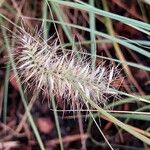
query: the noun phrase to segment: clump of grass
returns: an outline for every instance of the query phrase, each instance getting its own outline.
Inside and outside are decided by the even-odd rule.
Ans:
[[[22,30],[18,30],[17,34],[15,35],[16,39],[14,57],[16,63],[17,69],[22,80],[22,83],[27,83],[28,87],[34,89],[34,91],[41,91],[46,95],[51,97],[55,97],[63,100],[64,99],[68,102],[66,103],[71,105],[71,109],[75,109],[80,104],[81,108],[84,104],[82,100],[83,98],[81,94],[80,90],[85,94],[87,98],[92,99],[96,104],[103,105],[107,103],[109,97],[113,95],[118,95],[114,90],[115,89],[112,83],[117,80],[118,74],[118,69],[110,66],[108,67],[104,67],[104,63],[102,63],[93,70],[90,60],[84,55],[80,57],[73,51],[67,51],[63,54],[61,47],[58,43],[58,40],[51,37],[47,42],[42,36],[41,30],[36,30],[32,32],[24,30],[26,29],[22,27]],[[79,89],[75,88],[74,85],[78,85]]]
[[[111,43],[110,41],[118,43],[132,50],[137,52],[141,55],[148,57],[150,56],[148,51],[144,47],[145,43],[149,43],[149,41],[127,39],[126,37],[116,37],[115,34],[109,35],[102,32],[97,31],[94,26],[97,17],[102,16],[117,20],[130,26],[140,31],[149,35],[149,24],[126,17],[121,16],[110,12],[107,10],[103,10],[95,5],[95,6],[91,3],[89,5],[80,1],[75,2],[59,1],[47,0],[49,1],[43,1],[44,5],[43,10],[43,18],[35,18],[29,13],[27,14],[31,16],[26,16],[26,13],[23,12],[23,17],[21,14],[21,18],[31,19],[43,21],[45,22],[44,30],[47,30],[47,25],[51,22],[55,23],[60,24],[69,41],[72,43],[72,38],[71,29],[85,31],[90,32],[90,40],[82,42],[84,44],[91,44],[91,54],[87,54],[92,56],[92,62],[96,62],[94,58],[98,57],[114,61],[134,67],[145,70],[146,71],[150,71],[150,68],[141,64],[132,62],[124,61],[120,58],[117,60],[110,57],[96,56],[96,48],[94,47],[95,43],[104,43],[104,41]],[[91,71],[91,63],[83,55],[82,60],[77,58],[75,53],[59,53],[61,50],[57,41],[58,40],[54,40],[44,41],[42,37],[42,33],[35,30],[35,32],[25,31],[24,29],[18,32],[20,32],[16,37],[16,44],[14,48],[15,60],[20,77],[22,79],[22,83],[27,83],[27,88],[34,88],[35,94],[38,90],[49,96],[48,93],[51,89],[51,82],[56,81],[54,74],[56,75],[56,69],[51,70],[51,66],[49,63],[47,67],[47,71],[38,70],[39,66],[35,67],[40,60],[44,60],[44,64],[49,55],[51,56],[54,61],[52,66],[59,60],[64,56],[64,60],[62,60],[62,64],[60,68],[68,68],[64,66],[72,61],[71,59],[75,60],[73,66],[77,64],[89,65],[88,73],[96,71],[96,69]],[[123,99],[115,103],[113,102],[104,109],[100,108],[97,104],[106,104],[108,96],[116,94],[117,93],[103,93],[102,98],[95,101],[92,96],[90,86],[88,86],[82,82],[81,87],[78,83],[79,78],[68,71],[68,80],[62,80],[61,75],[63,69],[59,72],[57,80],[58,79],[61,79],[61,83],[66,83],[66,81],[73,86],[71,90],[79,92],[76,100],[72,99],[73,93],[70,97],[66,90],[66,98],[63,94],[62,99],[67,99],[70,105],[73,101],[73,106],[78,103],[82,103],[86,104],[88,109],[88,104],[86,102],[91,104],[98,112],[98,118],[101,114],[106,117],[112,122],[139,139],[145,143],[150,145],[150,141],[148,137],[147,131],[148,129],[141,133],[130,126],[116,119],[119,117],[130,119],[129,118],[148,121],[148,112],[140,112],[140,114],[135,114],[137,113],[133,111],[140,111],[148,110],[149,106],[149,101],[142,98],[149,98],[149,96],[141,98],[141,97],[132,95],[118,91],[121,94],[131,97],[131,99]],[[71,5],[71,12],[79,9],[86,11],[85,13],[90,14],[88,22],[90,22],[90,26],[88,27],[76,25],[76,23],[70,24],[67,18],[69,18],[67,14],[68,13],[64,13],[63,9],[68,9]],[[118,115],[113,112],[106,110],[113,106],[116,106],[124,104],[132,103],[133,101],[137,102],[139,109],[132,111],[127,114],[123,111],[122,112],[118,111]],[[32,117],[25,102],[23,94],[22,88],[18,91],[20,91],[23,103],[27,112],[31,126],[36,136],[41,149],[44,149],[38,131],[34,126]],[[109,89],[113,90],[114,88],[112,84],[115,79],[117,72],[112,67],[106,68],[102,63],[100,68],[104,68],[104,71],[107,72],[107,81],[111,81],[112,78],[112,82],[108,84]],[[37,54],[45,45],[45,48],[38,58],[33,58],[35,59],[34,63],[27,64],[25,63],[34,59],[26,59],[31,57],[26,56],[25,60],[19,61],[24,56],[28,54],[32,56]],[[48,19],[48,12],[47,5],[50,9],[49,3],[51,4],[53,13],[54,12],[59,21],[54,20],[55,17],[52,17],[52,20]],[[30,53],[23,45],[24,43],[20,41],[20,37],[24,37],[31,45],[30,49]],[[50,97],[57,96],[55,97],[59,98],[59,90],[55,88],[59,86],[55,85],[52,92],[50,92]],[[93,113],[91,109],[88,110],[97,127],[101,132],[100,128],[93,117]],[[84,85],[88,87],[90,93],[90,97],[87,96],[85,89],[81,90]],[[16,12],[10,10],[14,10],[13,6],[10,5],[9,13],[11,11],[15,18],[17,18]],[[94,36],[101,36],[108,39],[100,40],[96,40]],[[15,26],[18,26],[1,14],[0,16],[10,22]],[[5,44],[9,54],[10,52],[9,44]],[[58,117],[55,116],[56,124],[59,124]],[[16,72],[16,67],[12,62],[14,72]],[[57,111],[57,107],[53,107],[54,113]],[[57,4],[66,5],[66,7],[62,7]],[[44,36],[45,40],[47,38],[48,32]],[[34,47],[38,47],[32,54]],[[23,68],[18,68],[25,64],[26,64]],[[37,74],[31,71],[37,70]],[[43,72],[43,78],[37,78],[41,76]],[[11,62],[14,61],[9,55]],[[32,65],[34,65],[29,69],[26,68]],[[145,104],[140,105],[142,100]],[[60,136],[59,137],[60,141],[60,145],[62,144]],[[44,65],[40,67],[44,70]],[[50,81],[50,77],[55,80]],[[54,51],[55,45],[58,46]],[[58,134],[61,134],[59,128]],[[27,12],[31,12],[27,8]],[[83,37],[87,36],[83,34]],[[28,69],[30,72],[27,73]],[[5,2],[8,6],[7,2]],[[35,14],[37,14],[35,10]]]

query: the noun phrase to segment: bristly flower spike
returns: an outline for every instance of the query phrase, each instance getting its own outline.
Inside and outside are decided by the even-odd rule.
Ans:
[[[91,62],[86,60],[86,56],[81,55],[80,59],[75,52],[66,51],[66,54],[62,53],[61,47],[59,45],[56,39],[51,38],[48,42],[43,39],[41,33],[37,30],[34,32],[29,32],[24,29],[19,31],[16,35],[16,41],[14,49],[15,56],[15,60],[18,72],[22,80],[22,83],[26,83],[36,91],[41,91],[48,96],[48,95],[53,96],[62,100],[66,100],[66,102],[70,104],[74,110],[78,104],[84,105],[83,100],[82,102],[83,97],[80,91],[81,90],[85,95],[96,103],[100,105],[105,105],[110,95],[115,95],[114,88],[112,83],[116,80],[118,73],[114,67],[106,68],[103,63],[94,69],[91,66]],[[74,87],[75,84],[79,88]]]

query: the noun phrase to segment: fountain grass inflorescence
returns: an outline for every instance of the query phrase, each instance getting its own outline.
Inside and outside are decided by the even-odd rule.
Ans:
[[[59,44],[57,39],[51,38],[47,41],[42,38],[42,32],[37,30],[37,29],[33,32],[28,31],[23,28],[19,30],[15,36],[16,38],[16,42],[14,47],[15,51],[14,50],[15,55],[14,56],[18,72],[23,84],[24,82],[27,85],[35,91],[40,91],[48,96],[53,96],[62,100],[66,100],[67,104],[69,104],[73,109],[76,108],[76,104],[80,104],[83,105],[84,103],[82,94],[84,93],[85,97],[92,99],[96,103],[100,105],[104,105],[107,103],[108,97],[116,95],[115,88],[112,83],[117,79],[118,74],[118,70],[114,67],[105,67],[103,62],[94,69],[91,67],[91,63],[89,59],[87,59],[85,55],[81,55],[81,57],[78,57],[76,52],[72,51],[67,51],[63,52]]]

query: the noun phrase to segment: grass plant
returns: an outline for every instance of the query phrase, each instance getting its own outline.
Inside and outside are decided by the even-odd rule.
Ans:
[[[3,2],[1,5],[5,10],[10,11],[14,16],[17,12],[16,18],[17,20],[22,19],[28,26],[27,28],[16,22],[15,23],[9,18],[10,16],[2,12],[0,14],[0,20],[2,35],[1,39],[3,44],[0,50],[0,54],[7,50],[8,60],[6,67],[6,71],[4,87],[3,106],[3,118],[4,123],[7,123],[8,101],[9,73],[13,69],[24,108],[33,131],[39,146],[41,150],[46,149],[41,136],[37,128],[31,113],[26,99],[22,85],[28,85],[24,88],[33,90],[37,95],[41,93],[47,97],[52,104],[61,150],[64,150],[63,139],[61,132],[61,128],[59,121],[58,109],[56,105],[57,98],[60,98],[65,103],[70,106],[68,111],[81,112],[79,113],[74,113],[83,117],[81,111],[88,111],[86,118],[91,119],[96,125],[105,141],[112,150],[113,148],[114,144],[108,141],[96,119],[100,117],[104,118],[109,122],[114,123],[119,129],[124,130],[143,142],[144,146],[150,145],[150,138],[149,128],[140,129],[129,124],[129,120],[135,120],[149,122],[150,96],[144,92],[132,73],[132,68],[142,70],[144,75],[150,73],[150,67],[139,62],[132,61],[128,61],[124,54],[130,50],[133,54],[140,57],[150,59],[149,45],[150,47],[149,40],[129,39],[129,38],[116,35],[113,24],[116,20],[145,35],[146,37],[150,35],[150,25],[147,18],[142,1],[138,1],[144,19],[141,21],[110,12],[109,7],[109,1],[101,0],[102,4],[101,8],[97,8],[96,2],[93,0],[89,0],[89,2],[85,3],[79,0],[72,1],[54,0],[43,0],[41,11],[42,15],[39,17],[27,15],[20,11],[19,10],[14,1],[12,6],[9,2]],[[105,56],[101,56],[97,54],[97,44],[109,44],[113,45],[113,49],[116,53],[116,58]],[[67,10],[70,10],[76,11],[84,16],[89,21],[85,21],[87,25],[85,26],[73,23]],[[122,74],[125,74],[130,86],[127,87],[129,92],[118,90],[119,84],[115,87],[114,85]],[[104,26],[106,27],[107,32],[97,30],[96,25],[96,21],[98,17],[102,17],[102,22],[105,22]],[[74,41],[74,36],[72,30],[78,34],[81,32],[89,35],[89,39],[83,34],[79,34],[84,39],[78,42]],[[120,106],[135,104],[136,108],[133,110],[117,110]],[[49,31],[54,24],[57,38],[49,37]],[[43,26],[39,29],[32,26],[31,21],[41,22]],[[104,61],[109,61],[109,65],[106,67],[103,62],[97,65],[96,61],[100,59]],[[78,48],[78,46],[90,47],[90,51],[84,51]],[[117,96],[118,100],[109,102],[109,99]],[[16,28],[16,33],[12,32],[10,28],[12,26]],[[83,128],[81,120],[79,118],[80,129],[83,133],[82,127]],[[36,11],[35,2],[30,2],[34,6],[32,11]],[[118,64],[123,67],[122,72],[117,68]],[[82,147],[86,148],[86,141],[82,142]],[[6,28],[9,30],[7,30],[12,36],[11,38],[7,35]],[[129,87],[134,85],[134,90]],[[60,40],[64,38],[64,43]],[[116,66],[112,66],[113,61]],[[100,41],[97,37],[101,37]],[[70,47],[74,47],[74,49],[70,49]],[[79,53],[81,57],[77,57]],[[113,106],[114,110],[110,110]],[[5,26],[5,21],[8,26]],[[12,40],[15,43],[12,45]],[[121,147],[127,147],[122,145],[121,145]]]

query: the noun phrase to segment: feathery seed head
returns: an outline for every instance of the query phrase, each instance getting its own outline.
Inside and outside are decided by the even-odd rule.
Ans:
[[[36,91],[41,91],[48,96],[55,96],[65,100],[75,108],[77,103],[82,105],[84,104],[82,100],[83,98],[81,91],[86,95],[86,97],[91,99],[98,104],[105,105],[107,101],[109,96],[116,94],[113,89],[112,81],[116,80],[117,76],[116,68],[112,67],[110,68],[106,67],[102,64],[93,70],[89,61],[86,61],[85,57],[78,58],[76,52],[68,52],[68,51],[64,54],[57,54],[61,49],[59,45],[56,40],[51,40],[50,44],[42,38],[41,33],[37,31],[33,33],[27,32],[24,29],[18,32],[15,47],[16,52],[15,52],[15,60],[18,72],[23,83],[28,83],[29,87],[31,87]]]

